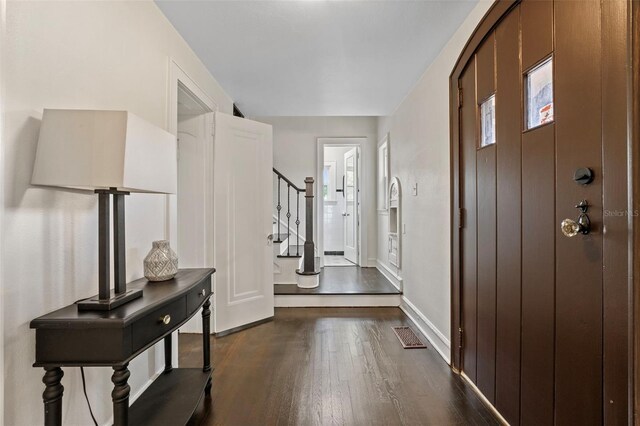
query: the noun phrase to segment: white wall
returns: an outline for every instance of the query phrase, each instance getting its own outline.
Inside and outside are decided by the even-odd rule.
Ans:
[[[29,185],[41,116],[43,108],[126,109],[163,128],[168,128],[169,57],[173,58],[226,113],[232,110],[231,100],[152,2],[15,2],[7,3],[6,35],[3,47],[4,100],[6,107],[6,120],[2,136],[4,215],[2,222],[2,305],[4,312],[4,379],[7,392],[4,399],[4,425],[36,425],[43,421],[41,370],[30,367],[34,358],[34,332],[27,327],[31,319],[97,292],[97,199],[92,195],[38,188]],[[153,240],[164,238],[167,227],[166,196],[133,194],[127,200],[127,279],[143,276],[142,261]],[[78,369],[66,368],[64,382],[63,423],[69,425],[92,424],[82,394]],[[89,399],[101,424],[106,424],[111,416],[111,369],[87,369]],[[162,365],[160,350],[153,350],[131,362],[131,383],[133,396]]]
[[[324,226],[323,231],[324,237],[323,241],[324,245],[324,251],[344,251],[344,218],[342,214],[345,210],[345,199],[342,193],[334,193],[335,201],[324,200],[324,213],[323,218]],[[350,147],[325,147],[324,156],[325,163],[333,161],[336,165],[335,176],[336,174],[336,189],[341,189],[344,175],[344,154],[354,148]]]
[[[459,55],[471,34],[493,2],[484,0],[476,6],[398,108],[391,116],[381,117],[378,122],[378,132],[381,140],[388,131],[390,135],[390,177],[398,176],[402,187],[402,221],[406,227],[406,234],[402,235],[402,274],[404,297],[416,310],[434,343],[444,355],[449,356],[450,321],[450,153],[449,114],[449,76]],[[387,251],[388,217],[380,214],[378,224],[379,262],[388,266]],[[418,183],[418,196],[411,196],[411,185]]]
[[[367,233],[367,260],[368,266],[374,266],[376,257],[376,202],[375,179],[376,165],[377,117],[255,117],[252,119],[273,125],[273,133],[274,167],[298,185],[302,185],[306,176],[311,176],[315,178],[317,159],[317,138],[332,137],[366,137],[368,145],[364,153],[365,163],[363,169],[366,181],[363,186],[363,190],[369,194],[367,203],[365,207],[369,219],[367,229],[362,231]],[[300,230],[304,229],[302,224]]]

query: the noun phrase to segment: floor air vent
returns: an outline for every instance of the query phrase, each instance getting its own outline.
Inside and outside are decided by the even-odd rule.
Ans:
[[[404,349],[421,348],[426,348],[426,346],[411,328],[407,326],[397,326],[392,328],[394,332],[397,336],[401,343]]]

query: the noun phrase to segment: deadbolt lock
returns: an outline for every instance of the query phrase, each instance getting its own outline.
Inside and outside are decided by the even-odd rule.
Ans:
[[[588,185],[593,181],[594,177],[594,173],[592,169],[584,167],[577,169],[574,173],[573,179],[577,183],[581,185]]]
[[[580,233],[585,235],[590,232],[590,220],[586,213],[588,209],[588,204],[586,200],[582,200],[579,204],[575,206],[580,212],[578,219],[575,221],[571,219],[564,219],[561,223],[561,230],[563,234],[567,237],[573,237]]]

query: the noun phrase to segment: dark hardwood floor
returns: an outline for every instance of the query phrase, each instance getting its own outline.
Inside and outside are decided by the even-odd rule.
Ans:
[[[274,294],[279,295],[304,294],[334,295],[347,294],[401,294],[380,272],[377,268],[363,268],[356,266],[352,267],[324,267],[320,274],[320,285],[316,288],[310,289],[300,288],[294,284],[276,284],[274,287]]]
[[[469,387],[452,371],[433,348],[403,350],[391,327],[397,325],[412,325],[399,308],[278,308],[273,321],[221,338],[212,337],[214,374],[212,395],[203,399],[190,423],[194,425],[221,425],[236,426],[269,425],[475,425],[499,424]],[[181,334],[180,339],[180,366],[201,366],[201,335]]]

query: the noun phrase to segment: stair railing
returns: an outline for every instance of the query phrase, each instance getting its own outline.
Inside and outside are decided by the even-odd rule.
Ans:
[[[291,190],[295,191],[296,202],[295,211],[296,243],[296,256],[300,256],[300,205],[300,194],[308,192],[308,188],[302,189],[298,187],[290,180],[277,170],[273,167],[273,171],[277,179],[277,205],[276,205],[278,229],[278,235],[277,242],[283,242],[281,229],[282,225],[281,215],[283,207],[281,190],[282,182],[286,183],[286,195],[287,199],[286,220],[287,231],[286,235],[287,239],[291,233],[291,219],[292,215],[291,208]],[[313,244],[312,238],[308,237],[310,228],[311,236],[313,232],[313,219],[309,220],[308,217],[305,224],[307,229],[306,234],[309,241]],[[290,249],[290,244],[287,244],[287,256],[291,256]],[[305,251],[306,249],[306,239],[305,241]]]

